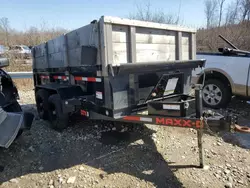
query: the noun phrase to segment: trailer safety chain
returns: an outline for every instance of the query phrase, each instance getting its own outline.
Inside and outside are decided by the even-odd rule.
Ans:
[[[217,134],[211,130],[207,121],[207,118],[205,117],[203,117],[205,126],[204,129],[210,134],[214,136],[218,135]]]
[[[204,123],[204,117],[202,115],[200,118],[200,127],[203,127],[204,126],[203,121]]]

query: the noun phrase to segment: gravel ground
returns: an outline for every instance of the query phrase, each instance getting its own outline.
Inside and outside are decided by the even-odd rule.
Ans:
[[[0,188],[25,188],[46,187],[50,188],[69,187],[98,187],[102,188],[123,187],[131,188],[138,187],[193,187],[212,187],[216,188],[223,187],[250,187],[250,150],[246,149],[247,145],[241,142],[241,135],[233,136],[230,134],[221,134],[217,136],[212,136],[205,133],[203,140],[205,151],[205,162],[208,166],[204,169],[197,168],[199,162],[198,158],[197,135],[195,130],[147,125],[130,132],[126,131],[119,133],[113,128],[106,123],[86,121],[75,125],[61,132],[57,132],[51,129],[46,121],[39,120],[35,120],[31,131],[26,133],[20,138],[7,150],[3,149],[0,150],[0,162],[5,168],[0,170]],[[22,108],[35,112],[33,91],[20,92],[21,98],[20,103],[25,104]],[[246,110],[242,109],[245,104],[238,100],[234,105],[233,101],[229,109],[233,112],[236,107],[243,110],[234,111],[240,114],[242,122],[249,123],[248,118],[249,114]]]

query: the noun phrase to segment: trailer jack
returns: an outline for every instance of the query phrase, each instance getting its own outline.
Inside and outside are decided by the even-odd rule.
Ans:
[[[246,126],[241,126],[237,124],[237,116],[233,115],[229,115],[225,117],[224,117],[220,115],[220,118],[214,119],[209,117],[211,117],[216,116],[214,115],[216,114],[209,110],[209,111],[201,113],[203,111],[202,106],[202,85],[195,85],[195,89],[196,107],[196,118],[200,117],[201,127],[204,127],[200,129],[197,129],[198,142],[199,154],[200,165],[199,166],[200,168],[204,168],[204,154],[203,149],[202,138],[204,130],[205,130],[213,134],[215,133],[211,130],[210,124],[209,122],[217,124],[217,125],[213,127],[217,127],[217,130],[222,130],[232,132],[232,133],[237,132],[246,133],[250,133],[250,128]],[[220,121],[220,125],[218,127],[218,121]]]
[[[203,124],[204,129],[197,129],[198,144],[199,154],[200,165],[199,166],[200,168],[204,168],[204,154],[203,149],[202,138],[204,130],[208,131],[209,133],[214,134],[213,130],[212,132],[209,126],[209,119],[203,118],[202,116],[201,120],[201,124]],[[229,116],[227,118],[223,120],[222,124],[226,124],[229,129],[229,132],[233,133],[237,132],[244,133],[250,133],[250,128],[246,126],[241,126],[237,124],[236,123],[235,117],[233,118]],[[215,121],[217,121],[216,119]],[[224,128],[223,130],[225,130]]]

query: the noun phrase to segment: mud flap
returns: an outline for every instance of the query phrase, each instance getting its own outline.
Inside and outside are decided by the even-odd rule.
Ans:
[[[15,139],[20,129],[21,128],[28,127],[25,125],[25,115],[22,113],[9,113],[5,112],[1,107],[0,110],[0,147],[3,147],[8,148],[12,143]],[[33,119],[31,116],[30,117],[26,117],[28,119],[32,118],[31,124],[33,120]],[[30,123],[29,119],[28,121],[27,119],[28,123]]]
[[[24,129],[29,130],[30,130],[32,124],[34,119],[34,114],[30,112],[23,112],[23,122],[21,126],[21,129],[26,130]]]

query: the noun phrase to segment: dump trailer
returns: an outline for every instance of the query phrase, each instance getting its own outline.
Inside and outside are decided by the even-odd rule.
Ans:
[[[207,124],[206,117],[210,116],[210,128],[229,130],[234,122],[233,118],[226,118],[220,115],[204,114],[202,108],[201,88],[199,84],[195,86],[196,97],[190,96],[192,70],[204,67],[205,60],[196,60],[196,31],[193,29],[170,25],[113,17],[103,16],[98,20],[94,20],[89,24],[41,44],[32,48],[34,81],[37,109],[40,117],[49,121],[53,128],[62,130],[68,126],[69,118],[73,115],[80,115],[90,119],[137,123],[141,124],[146,123],[167,126],[193,128],[198,130],[198,139],[200,150],[200,158],[202,162],[202,148],[201,143],[202,130]]]

